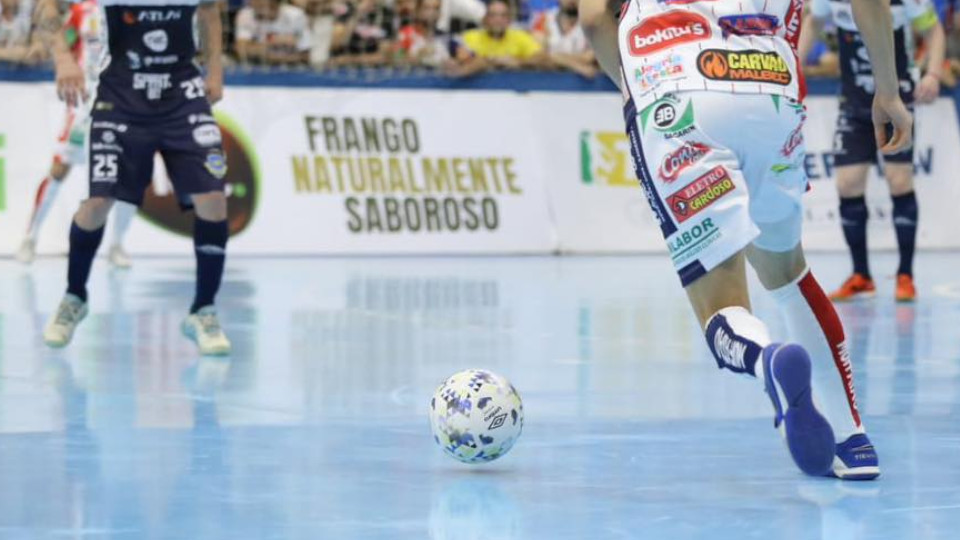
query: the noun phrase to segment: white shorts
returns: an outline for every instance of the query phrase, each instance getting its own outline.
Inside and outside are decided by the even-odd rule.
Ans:
[[[807,188],[802,127],[807,114],[802,103],[781,96],[735,94],[703,91],[669,94],[638,113],[630,99],[625,108],[625,117],[637,174],[667,242],[669,253],[683,285],[688,285],[752,243],[765,250],[783,252],[792,250],[800,241],[802,218],[801,197]]]
[[[67,108],[64,126],[57,139],[57,146],[54,157],[57,162],[67,166],[84,164],[87,160],[85,142],[86,136],[89,126],[88,106],[81,106],[73,108]]]

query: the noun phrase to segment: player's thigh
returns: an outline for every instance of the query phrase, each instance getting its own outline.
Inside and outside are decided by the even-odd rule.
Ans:
[[[713,138],[698,120],[700,112],[719,105],[716,97],[730,95],[701,92],[687,92],[668,95],[638,112],[629,102],[626,109],[627,127],[637,173],[651,208],[658,221],[674,266],[684,287],[688,287],[741,252],[758,233],[749,216],[749,193],[736,153],[726,144]]]
[[[142,202],[143,194],[151,180],[153,169],[153,155],[156,150],[157,141],[149,125],[132,122],[125,118],[118,116],[99,115],[94,113],[90,125],[87,163],[90,192],[90,197],[100,197],[118,199],[137,205]]]
[[[833,170],[836,177],[836,184],[839,196],[846,198],[864,196],[866,189],[866,183],[869,172],[872,165],[865,163],[839,166]]]
[[[197,105],[191,108],[192,112],[168,119],[162,126],[162,141],[160,150],[172,184],[180,199],[182,206],[192,205],[193,195],[217,192],[223,193],[225,186],[224,179],[227,170],[226,157],[222,147],[222,135],[207,105]]]

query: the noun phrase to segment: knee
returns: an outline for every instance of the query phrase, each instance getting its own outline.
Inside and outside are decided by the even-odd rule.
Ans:
[[[114,201],[111,199],[100,197],[93,197],[83,202],[75,217],[77,224],[83,228],[90,230],[100,228],[105,224],[106,220]]]
[[[836,183],[839,196],[843,198],[859,197],[864,195],[865,191],[867,171],[866,167],[858,166],[854,166],[849,168],[843,167],[837,169]]]
[[[70,165],[64,163],[58,160],[54,162],[51,168],[50,175],[53,180],[58,182],[63,180],[68,174],[70,170]]]
[[[903,195],[913,191],[914,187],[913,182],[912,166],[903,166],[899,165],[895,166],[888,166],[886,175],[891,195],[896,196]]]
[[[218,222],[227,220],[227,201],[224,193],[220,192],[212,192],[192,196],[197,217],[206,221]]]

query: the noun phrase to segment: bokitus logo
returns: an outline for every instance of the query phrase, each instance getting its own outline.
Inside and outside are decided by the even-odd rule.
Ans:
[[[580,132],[580,158],[581,182],[588,185],[602,184],[618,187],[636,188],[638,183],[631,168],[629,141],[625,133],[617,131],[589,131],[585,130]]]
[[[222,145],[226,160],[224,179],[228,205],[228,218],[230,237],[235,236],[245,230],[253,220],[260,197],[260,168],[254,146],[238,123],[222,112],[215,112],[214,116],[222,134]],[[169,185],[169,180],[162,177],[163,173],[155,168],[153,187],[147,190],[139,214],[149,222],[176,235],[193,237],[194,212],[182,212],[177,196],[172,190],[161,187]],[[205,167],[212,172],[223,173],[222,157],[218,154],[209,156]]]

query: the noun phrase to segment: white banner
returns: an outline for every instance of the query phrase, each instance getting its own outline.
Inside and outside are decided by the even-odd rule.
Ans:
[[[512,92],[476,92],[231,88],[216,112],[225,140],[233,253],[280,254],[373,253],[546,253],[555,250],[556,238],[549,212],[537,123],[522,97]],[[37,110],[59,107],[48,86],[0,85],[0,93],[5,112],[0,130],[7,142],[3,155],[7,165],[6,210],[0,213],[0,254],[15,251],[28,219],[36,186],[50,165],[58,114],[37,115]],[[179,211],[161,162],[157,160],[153,183],[127,243],[132,253],[189,254],[190,216]],[[40,252],[64,252],[70,216],[87,187],[82,174],[76,174],[57,203],[57,211],[45,225],[39,241]]]
[[[231,221],[231,252],[255,254],[440,253],[663,252],[664,243],[632,171],[619,98],[616,94],[517,93],[509,92],[266,88],[234,87],[217,110],[228,156],[228,187]],[[0,256],[16,251],[30,215],[37,184],[47,172],[64,114],[50,84],[0,84],[0,91],[0,234]],[[918,111],[917,190],[921,209],[920,248],[958,248],[960,239],[947,224],[960,196],[960,183],[948,172],[960,170],[960,133],[953,100],[943,99]],[[837,215],[830,153],[837,110],[835,97],[811,97],[805,134],[808,152],[806,167],[814,187],[807,197],[805,243],[810,249],[845,249]],[[191,216],[180,212],[159,158],[152,186],[126,243],[132,253],[189,254]],[[65,253],[70,218],[86,191],[85,168],[78,166],[67,181],[38,239],[40,253]],[[895,246],[888,191],[874,171],[869,182],[871,248]]]

